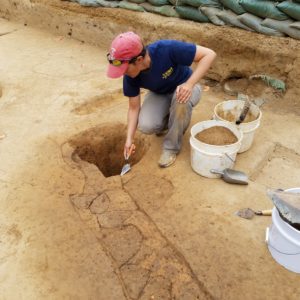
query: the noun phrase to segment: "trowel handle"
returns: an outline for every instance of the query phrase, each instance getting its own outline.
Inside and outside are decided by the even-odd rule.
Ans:
[[[256,215],[271,216],[272,214],[272,209],[268,210],[264,210],[258,211],[255,213]]]
[[[237,126],[238,125],[243,122],[246,117],[247,114],[250,108],[251,104],[251,103],[248,96],[247,97],[244,104],[243,108],[238,120],[236,122]]]
[[[217,174],[224,175],[224,173],[225,172],[221,171],[215,169],[211,169],[210,172],[214,174]]]
[[[124,155],[126,161],[127,160],[128,160],[132,153],[134,153],[134,152],[136,148],[135,144],[132,144],[130,147],[128,152]]]

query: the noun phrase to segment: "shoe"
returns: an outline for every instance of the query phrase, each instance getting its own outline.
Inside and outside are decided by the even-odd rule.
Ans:
[[[173,152],[169,150],[163,150],[163,151],[160,158],[158,163],[161,168],[165,168],[171,165],[175,162],[176,158],[176,153]]]

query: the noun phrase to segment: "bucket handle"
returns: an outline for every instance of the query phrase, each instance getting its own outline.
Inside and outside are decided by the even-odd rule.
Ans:
[[[234,163],[236,162],[226,153],[223,153],[224,155]]]
[[[267,226],[266,231],[265,241],[268,246],[277,252],[281,254],[287,255],[291,256],[300,255],[300,252],[296,253],[286,253],[279,250],[272,245],[270,244],[269,237],[269,226],[268,228]]]

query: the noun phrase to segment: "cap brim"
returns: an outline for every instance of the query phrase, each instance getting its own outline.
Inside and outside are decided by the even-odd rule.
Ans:
[[[123,76],[127,70],[128,66],[128,63],[126,62],[124,63],[123,63],[119,66],[114,66],[110,64],[108,67],[107,72],[107,76],[110,78],[118,78]]]

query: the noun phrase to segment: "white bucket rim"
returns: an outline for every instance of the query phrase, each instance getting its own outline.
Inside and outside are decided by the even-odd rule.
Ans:
[[[232,152],[227,153],[229,152],[212,153],[206,152],[205,150],[201,149],[201,153],[202,153],[208,156],[220,156],[220,157],[222,156],[236,154],[237,152],[236,150]],[[190,145],[196,150],[198,150],[196,146],[192,143],[195,143],[195,140],[191,135],[190,140]],[[206,144],[204,143],[202,144],[208,145],[210,144]],[[235,144],[231,144],[229,145],[233,145]]]
[[[257,130],[260,125],[260,123],[258,123],[255,127],[249,130],[243,130],[243,134],[247,134],[252,132],[256,130]],[[246,124],[248,124],[252,123],[250,122],[248,123]]]
[[[219,120],[204,120],[206,121],[202,121],[198,122],[192,126],[190,131],[191,133],[191,138],[197,140],[198,143],[200,144],[208,146],[212,146],[217,149],[223,148],[225,146],[236,146],[241,143],[243,137],[243,133],[242,130],[236,127],[229,128],[226,126],[222,126],[222,124],[224,125],[228,125],[231,127],[233,124],[231,122],[224,120],[225,121]],[[218,123],[219,125],[213,125],[227,128],[228,129],[236,136],[237,140],[235,143],[227,145],[214,145],[205,143],[195,138],[195,134],[193,134],[193,129],[198,125],[201,123],[206,123],[210,122],[214,122],[216,124]],[[236,135],[236,133],[232,130],[235,130],[240,133],[240,137]],[[203,128],[203,130],[196,132],[198,133],[204,130]]]
[[[214,112],[215,114],[220,120],[225,121],[230,123],[234,123],[235,122],[231,122],[220,117],[218,113],[217,112],[217,108],[223,104],[223,103],[234,102],[240,102],[238,103],[244,102],[244,100],[240,100],[236,99],[237,100],[229,100],[223,101],[217,104],[214,108]],[[250,104],[258,108],[259,113],[258,117],[254,120],[250,122],[244,122],[240,124],[250,124],[256,122],[260,122],[260,121],[262,117],[262,112],[261,110],[256,104],[252,103]],[[238,124],[237,126],[239,126]]]

